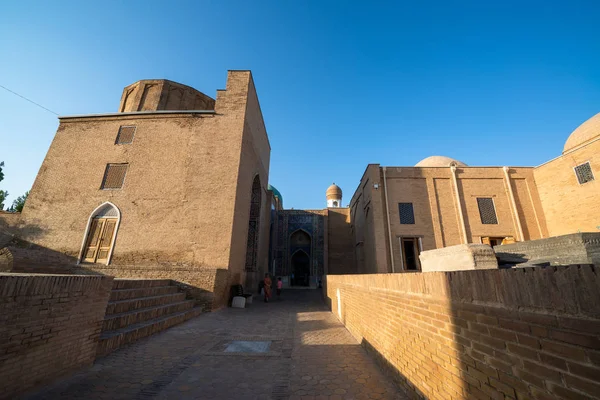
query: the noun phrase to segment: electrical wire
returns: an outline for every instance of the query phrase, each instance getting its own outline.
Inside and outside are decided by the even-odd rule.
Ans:
[[[0,85],[0,87],[13,94],[47,111],[53,114],[58,116],[59,115],[55,112],[31,100],[9,89],[4,86]]]

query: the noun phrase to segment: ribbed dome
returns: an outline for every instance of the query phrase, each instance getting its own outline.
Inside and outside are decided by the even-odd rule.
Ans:
[[[452,158],[444,156],[431,156],[422,160],[415,165],[415,167],[449,167],[453,165],[460,167],[467,167],[467,164]]]
[[[600,134],[600,112],[583,123],[571,133],[564,146],[563,153],[580,146],[599,136]]]
[[[328,200],[331,199],[341,199],[342,197],[342,192],[341,188],[334,183],[326,189],[326,197]]]
[[[273,196],[279,199],[280,204],[283,206],[283,198],[280,192],[273,186],[269,184],[267,189],[273,192]]]

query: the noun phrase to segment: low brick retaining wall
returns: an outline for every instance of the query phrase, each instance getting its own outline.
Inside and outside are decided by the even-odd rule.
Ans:
[[[196,305],[200,305],[208,309],[216,309],[226,306],[229,300],[230,274],[228,270],[224,269],[204,268],[191,265],[176,265],[171,263],[138,265],[121,265],[112,263],[111,265],[87,264],[82,264],[81,268],[87,270],[121,279],[169,279],[187,293],[188,297],[196,300]]]
[[[494,398],[501,399],[600,398],[600,289],[600,271],[592,266],[524,268],[526,269],[365,275],[330,275],[326,277],[324,291],[332,310],[351,332],[394,376],[415,397],[438,399]]]
[[[92,364],[95,358],[100,333],[112,285],[113,278],[104,276],[42,275],[18,274],[0,274],[0,398],[11,398],[88,365]]]

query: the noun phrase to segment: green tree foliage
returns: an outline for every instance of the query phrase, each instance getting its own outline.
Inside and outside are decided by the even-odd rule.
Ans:
[[[0,209],[1,211],[4,207],[4,202],[8,196],[10,194],[6,191],[2,190],[0,190]],[[4,162],[0,162],[0,182],[4,179],[4,175],[3,170]]]
[[[0,210],[3,210],[4,208],[4,202],[8,196],[9,194],[8,192],[4,190],[0,190]]]
[[[13,201],[12,205],[9,210],[9,211],[16,212],[22,212],[24,206],[29,193],[29,191],[26,191],[24,195],[20,196],[16,199]]]

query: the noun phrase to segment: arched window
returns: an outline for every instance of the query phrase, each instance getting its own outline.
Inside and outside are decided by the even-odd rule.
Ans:
[[[111,258],[118,228],[120,221],[120,210],[113,204],[107,201],[95,209],[90,215],[84,236],[78,262],[103,263],[108,265]]]
[[[257,264],[258,247],[261,204],[261,188],[260,179],[257,174],[253,182],[251,195],[251,199],[249,220],[247,240],[246,260],[245,267],[246,271],[255,271]]]

